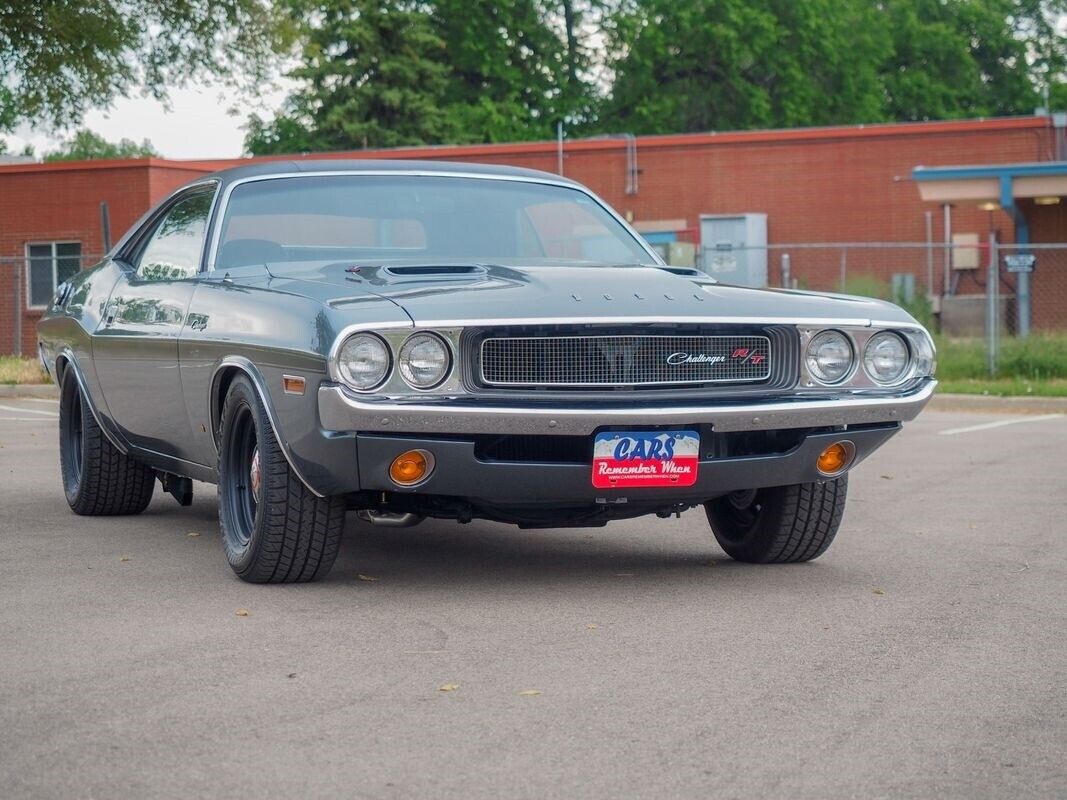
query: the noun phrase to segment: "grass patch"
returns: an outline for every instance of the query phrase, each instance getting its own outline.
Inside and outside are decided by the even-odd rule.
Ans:
[[[999,342],[996,381],[1001,382],[1007,380],[1033,384],[1067,379],[1067,334],[1035,334],[1027,339],[1003,337]],[[949,339],[940,336],[937,341],[938,359],[937,377],[947,382],[962,380],[989,380],[985,341],[981,339]]]
[[[13,356],[0,356],[0,385],[35,384],[44,384],[50,382],[48,377],[37,359]]]
[[[1057,379],[1034,382],[1010,378],[1008,379],[984,379],[941,380],[938,387],[938,393],[971,394],[1007,397],[1018,396],[1051,397],[1067,397],[1067,380]]]

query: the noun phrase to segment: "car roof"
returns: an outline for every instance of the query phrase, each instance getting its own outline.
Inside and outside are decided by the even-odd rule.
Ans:
[[[461,173],[474,176],[484,176],[530,178],[578,185],[566,178],[547,172],[504,165],[493,165],[464,162],[411,160],[331,159],[310,159],[261,161],[220,171],[204,177],[221,179],[225,184],[248,178],[297,173],[318,174],[372,172],[376,173],[389,172],[405,173],[414,171],[424,174],[450,174]]]

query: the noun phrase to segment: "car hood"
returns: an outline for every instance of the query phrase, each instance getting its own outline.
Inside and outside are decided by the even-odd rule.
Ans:
[[[301,291],[337,309],[361,305],[371,295],[395,302],[417,325],[466,324],[524,324],[545,321],[738,321],[754,319],[769,322],[833,321],[839,324],[865,324],[873,320],[904,323],[915,321],[895,305],[871,298],[771,289],[754,289],[717,283],[695,270],[649,267],[583,267],[541,266],[519,267],[470,264],[435,266],[369,266],[293,264],[268,264],[272,282]]]

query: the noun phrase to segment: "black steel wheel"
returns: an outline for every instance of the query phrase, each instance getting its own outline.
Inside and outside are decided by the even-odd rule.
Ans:
[[[154,470],[122,453],[107,438],[97,423],[72,370],[69,366],[61,387],[59,429],[61,472],[65,495],[70,508],[77,514],[87,516],[131,515],[141,513],[149,505],[154,491],[156,478]]]
[[[730,557],[736,560],[755,563],[784,563],[808,561],[817,558],[830,546],[839,528],[843,515],[847,492],[847,475],[833,480],[729,493],[705,504],[706,513],[717,542]]]
[[[344,524],[346,505],[343,497],[317,497],[291,470],[254,386],[246,376],[240,375],[231,383],[223,409],[219,434],[218,487],[219,513],[225,552],[231,567],[241,579],[255,583],[312,582],[328,573],[337,555]]]

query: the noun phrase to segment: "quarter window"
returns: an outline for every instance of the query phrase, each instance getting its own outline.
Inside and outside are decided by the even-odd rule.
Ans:
[[[137,267],[137,275],[144,280],[178,280],[196,275],[199,270],[205,237],[208,218],[214,193],[213,187],[211,191],[199,191],[180,200],[168,210],[142,251]]]
[[[27,244],[28,304],[29,308],[43,308],[49,305],[59,285],[77,273],[81,267],[81,242],[42,242]]]

